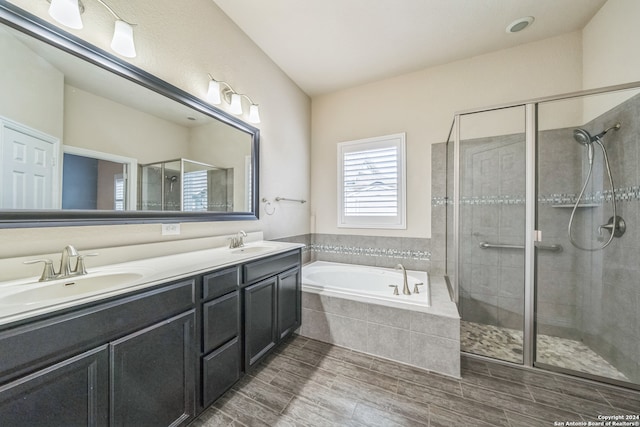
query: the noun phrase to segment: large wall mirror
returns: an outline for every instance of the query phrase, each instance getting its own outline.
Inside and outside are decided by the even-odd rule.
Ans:
[[[257,219],[259,130],[187,93],[56,28],[12,5],[2,2],[0,6],[0,177],[0,227],[17,227],[172,221],[200,221]]]

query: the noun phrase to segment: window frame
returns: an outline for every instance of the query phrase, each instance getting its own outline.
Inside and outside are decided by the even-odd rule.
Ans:
[[[395,229],[407,229],[406,214],[406,133],[401,133],[387,135],[337,143],[337,228]],[[383,216],[365,215],[361,216],[345,214],[344,156],[348,153],[385,148],[396,147],[398,151],[397,165],[398,171],[397,181],[398,185],[397,192],[397,216]]]

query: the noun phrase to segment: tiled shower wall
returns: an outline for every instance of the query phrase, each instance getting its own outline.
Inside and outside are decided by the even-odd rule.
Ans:
[[[588,283],[592,286],[584,293],[583,309],[584,341],[634,381],[640,383],[640,298],[640,94],[614,108],[592,121],[585,128],[590,132],[597,133],[617,122],[621,123],[621,130],[609,133],[603,138],[608,151],[618,200],[616,213],[626,221],[627,230],[622,237],[614,239],[611,245],[602,251],[593,253],[591,277],[597,278]],[[606,223],[611,215],[611,206],[608,202],[594,212],[596,218],[594,226]],[[609,200],[611,195],[606,192],[600,196]],[[604,179],[604,188],[608,189],[608,180]]]
[[[637,356],[640,352],[640,242],[640,94],[583,126],[594,135],[616,122],[623,123],[620,131],[608,133],[604,140],[608,151],[618,198],[618,212],[627,222],[627,232],[603,251],[589,252],[574,248],[568,240],[567,230],[571,209],[587,171],[584,148],[573,140],[573,128],[546,130],[539,133],[538,228],[543,231],[543,245],[562,245],[562,252],[539,251],[537,277],[537,298],[538,332],[583,341],[632,379],[640,382],[640,365]],[[480,249],[480,241],[521,244],[524,231],[524,192],[503,192],[489,185],[476,192],[463,193],[461,204],[461,246],[460,309],[464,320],[518,329],[522,328],[523,296],[523,250]],[[593,171],[595,185],[587,187],[588,196],[595,207],[579,208],[574,221],[574,236],[586,246],[591,247],[603,244],[594,236],[594,241],[584,240],[611,216],[610,193],[602,165],[602,155],[597,153]],[[447,230],[446,170],[447,148],[445,144],[432,145],[432,233],[431,250],[435,253],[445,253]],[[524,135],[507,135],[466,141],[461,146],[462,159],[472,145],[479,154],[483,147],[489,147],[497,154],[502,147],[513,147],[515,156],[524,157]],[[516,189],[524,178],[524,162],[521,167],[513,169],[513,176],[504,175],[495,179],[509,182]],[[472,175],[467,171],[467,178],[461,177],[462,185],[473,188]]]

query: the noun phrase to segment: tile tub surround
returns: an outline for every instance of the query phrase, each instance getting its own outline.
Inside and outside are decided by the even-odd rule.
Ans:
[[[428,426],[528,427],[552,426],[555,421],[596,422],[598,415],[637,414],[640,407],[640,393],[610,387],[535,370],[528,370],[462,357],[461,379],[450,378],[336,346],[294,335],[254,370],[249,373],[190,425],[194,427],[237,426]]]
[[[450,301],[443,277],[431,277],[432,295],[432,308],[420,307],[412,310],[364,302],[347,298],[358,298],[332,293],[320,294],[305,290],[303,277],[302,310],[302,324],[300,332],[302,336],[352,349],[453,377],[460,377],[460,322],[455,305]]]

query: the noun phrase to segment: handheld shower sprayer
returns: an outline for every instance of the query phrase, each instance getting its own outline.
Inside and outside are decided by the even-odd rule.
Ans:
[[[593,165],[594,150],[593,146],[593,142],[599,141],[605,134],[612,130],[619,130],[621,126],[620,122],[604,130],[595,136],[591,136],[589,132],[584,129],[580,128],[574,129],[573,134],[574,139],[580,144],[585,145],[588,151],[588,157],[589,165]]]
[[[612,130],[619,130],[621,126],[619,122],[604,130],[595,136],[591,136],[585,129],[579,128],[573,130],[573,137],[575,141],[587,147],[589,169],[584,183],[571,213],[568,226],[568,237],[573,246],[580,249],[590,251],[594,251],[603,249],[609,245],[614,237],[620,237],[624,232],[624,222],[621,217],[617,217],[615,187],[613,181],[606,149],[603,144],[601,138],[607,133]],[[580,246],[572,237],[572,227],[575,214],[591,177],[593,169],[594,149],[593,144],[594,142],[599,145],[602,151],[607,173],[609,179],[612,196],[612,205],[613,215],[610,221],[612,225],[606,224],[598,228],[600,236],[603,228],[611,231],[610,237],[604,245],[594,248],[588,248]]]

